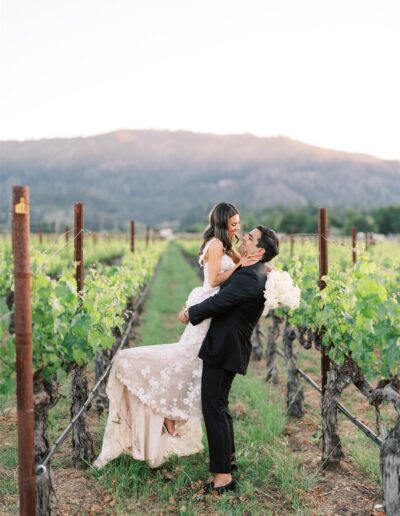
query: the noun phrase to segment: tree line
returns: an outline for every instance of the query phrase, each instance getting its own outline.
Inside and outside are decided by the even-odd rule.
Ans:
[[[392,205],[369,210],[355,209],[345,209],[338,207],[329,207],[329,221],[330,229],[341,235],[350,235],[353,227],[356,227],[358,231],[379,233],[387,235],[394,234],[400,234],[400,205]],[[297,233],[316,233],[316,218],[317,206],[310,204],[303,207],[295,207],[279,206],[252,211],[244,209],[241,213],[241,220],[248,229],[259,224],[263,224],[272,227],[279,232],[289,233],[293,231]],[[204,215],[203,210],[198,209],[181,221],[181,229],[187,231],[202,231],[204,227]],[[200,212],[202,216],[200,221]]]

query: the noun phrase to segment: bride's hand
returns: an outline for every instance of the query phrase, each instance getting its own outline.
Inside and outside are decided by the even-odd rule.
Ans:
[[[180,312],[178,317],[179,321],[183,323],[184,324],[188,324],[189,320],[187,313],[187,309],[185,304],[184,306]]]
[[[237,264],[243,266],[243,267],[252,265],[258,262],[259,261],[259,257],[254,256],[256,255],[248,254],[246,251],[241,257],[239,263]]]

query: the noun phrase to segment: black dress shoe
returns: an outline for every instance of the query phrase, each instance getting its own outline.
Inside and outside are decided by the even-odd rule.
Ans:
[[[233,480],[227,484],[223,486],[215,487],[214,482],[205,483],[203,487],[204,487],[204,490],[205,494],[213,494],[211,493],[222,494],[231,491],[235,491],[236,487],[236,483],[235,480]]]

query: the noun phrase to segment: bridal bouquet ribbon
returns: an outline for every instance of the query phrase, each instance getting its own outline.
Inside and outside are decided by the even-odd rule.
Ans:
[[[292,309],[298,308],[300,304],[300,296],[301,292],[298,286],[295,286],[291,277],[288,272],[285,271],[281,272],[273,269],[268,275],[264,291],[265,303],[263,314],[263,316],[267,315],[270,309],[274,309],[282,307],[286,307]]]

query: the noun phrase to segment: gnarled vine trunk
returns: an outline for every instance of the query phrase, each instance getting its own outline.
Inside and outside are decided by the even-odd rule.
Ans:
[[[59,398],[58,393],[58,384],[52,380],[44,380],[41,376],[41,371],[36,371],[34,375],[34,386],[33,384],[35,429],[34,437],[35,453],[35,465],[41,464],[49,450],[49,443],[47,431],[49,410],[56,404]],[[53,483],[53,476],[49,462],[45,470],[40,474],[36,476],[36,512],[37,516],[46,516],[51,514],[51,503],[54,492]]]
[[[287,363],[287,372],[288,376],[287,385],[287,412],[290,417],[296,417],[301,418],[304,414],[304,409],[303,405],[304,399],[304,394],[300,380],[300,376],[297,370],[296,353],[293,347],[293,342],[296,338],[296,332],[294,328],[289,325],[286,320],[283,337],[284,352]]]
[[[15,298],[14,291],[10,290],[8,290],[6,294],[6,304],[7,306],[9,311],[13,311],[14,300]],[[10,334],[11,335],[15,334],[15,312],[12,312],[10,315],[9,325],[8,330]]]
[[[398,516],[400,513],[400,416],[399,416],[395,426],[387,435],[381,447],[380,458],[380,466],[382,478],[385,504],[385,508],[387,516]]]
[[[111,362],[119,346],[121,339],[121,333],[118,327],[113,329],[113,334],[117,339],[111,348],[102,350],[98,353],[95,359],[95,383],[97,383]],[[108,378],[108,374],[103,380],[95,394],[96,402],[96,411],[98,415],[102,414],[104,410],[108,410],[109,402],[106,392],[106,387]]]
[[[279,384],[279,372],[277,362],[277,340],[280,334],[280,328],[281,318],[277,317],[272,311],[272,324],[268,331],[267,341],[266,364],[266,382],[272,381],[273,384]]]
[[[252,358],[257,361],[260,361],[262,357],[263,348],[262,337],[263,339],[263,334],[261,330],[260,323],[258,322],[255,327],[251,338],[252,346]]]
[[[75,468],[79,469],[83,469],[87,467],[91,464],[94,458],[94,450],[93,441],[89,431],[86,419],[86,414],[90,406],[82,412],[72,429],[72,458]],[[79,366],[75,364],[72,368],[72,372],[71,393],[72,397],[71,412],[71,419],[75,417],[85,402],[88,396],[88,385],[86,373],[86,364]]]
[[[333,364],[327,374],[327,383],[325,393],[321,401],[322,419],[322,437],[323,441],[322,458],[321,458],[323,467],[327,469],[337,467],[344,455],[338,431],[337,407],[341,395],[344,390],[352,381],[351,373],[352,369],[351,364],[346,361],[342,366],[336,366]]]
[[[95,382],[96,384],[101,377],[108,366],[110,362],[110,356],[111,354],[109,349],[100,351],[96,356],[95,361]],[[106,410],[107,410],[109,405],[109,401],[106,392],[106,387],[108,375],[100,384],[95,396],[96,400],[96,411],[99,416]]]

